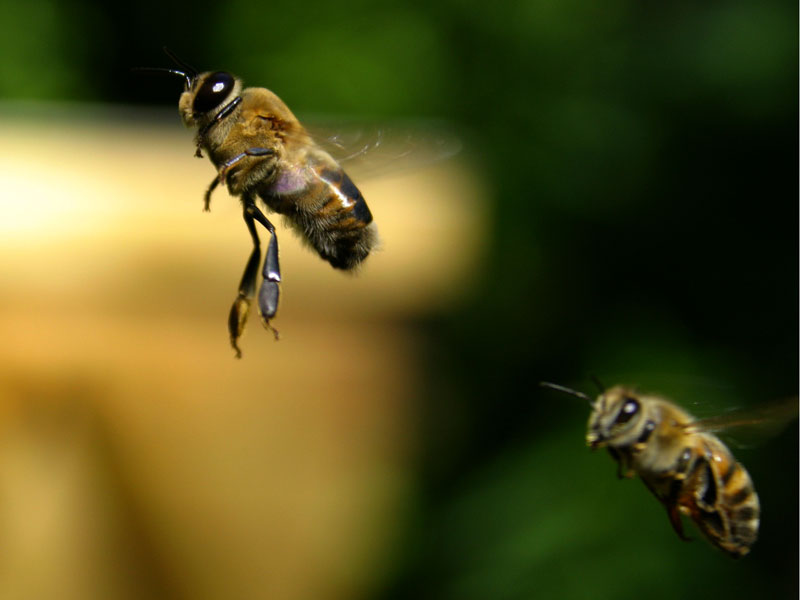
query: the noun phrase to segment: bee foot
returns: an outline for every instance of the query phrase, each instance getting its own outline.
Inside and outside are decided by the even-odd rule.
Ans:
[[[268,319],[261,317],[261,321],[264,327],[269,331],[271,331],[274,337],[275,341],[280,341],[280,336],[279,331],[273,326],[271,324]]]
[[[236,299],[233,304],[229,315],[228,324],[231,345],[236,352],[236,358],[241,358],[241,351],[237,343],[245,327],[249,311],[250,301],[244,295],[240,294]]]

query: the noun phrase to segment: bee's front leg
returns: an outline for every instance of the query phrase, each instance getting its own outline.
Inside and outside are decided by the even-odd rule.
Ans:
[[[272,156],[275,154],[274,150],[260,147],[247,148],[244,152],[243,152],[226,161],[219,170],[218,175],[219,182],[226,183],[228,175],[232,168],[246,157],[267,157]]]
[[[246,157],[266,157],[274,155],[274,151],[270,149],[258,147],[249,148],[242,153],[225,162],[220,169],[217,176],[210,184],[204,196],[204,211],[210,211],[211,194],[220,183],[226,183],[228,175],[233,167]]]
[[[209,213],[210,209],[210,205],[211,197],[212,193],[219,184],[221,180],[216,176],[209,186],[204,196],[204,211]]]
[[[608,445],[608,452],[617,463],[617,475],[618,479],[628,479],[633,478],[635,474],[635,470],[631,467],[629,454],[623,453]]]

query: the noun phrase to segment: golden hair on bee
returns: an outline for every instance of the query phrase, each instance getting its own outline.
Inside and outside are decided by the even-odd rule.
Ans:
[[[720,439],[708,429],[723,429],[726,420],[733,425],[761,422],[762,417],[738,413],[706,420],[697,420],[676,404],[661,397],[642,394],[629,387],[617,386],[602,391],[594,402],[587,394],[544,381],[542,386],[579,397],[590,402],[591,408],[585,440],[591,449],[606,448],[618,465],[618,477],[623,478],[639,477],[653,494],[666,508],[671,525],[681,539],[689,539],[684,535],[681,515],[689,517],[712,544],[729,555],[737,558],[747,554],[757,539],[760,514],[759,499],[748,472]]]
[[[182,78],[185,86],[178,103],[180,116],[186,126],[197,128],[195,156],[207,155],[218,172],[205,193],[203,210],[210,210],[211,194],[220,183],[226,185],[230,194],[240,198],[245,222],[253,242],[253,249],[247,263],[228,320],[230,340],[238,358],[242,355],[237,342],[244,329],[251,304],[256,295],[256,283],[260,262],[260,242],[255,223],[264,226],[270,235],[262,270],[263,279],[258,294],[258,304],[263,324],[278,337],[270,322],[277,312],[281,278],[276,230],[255,202],[259,199],[267,209],[283,215],[304,240],[325,260],[338,269],[353,271],[366,259],[378,240],[372,215],[361,193],[338,163],[315,142],[291,111],[277,95],[264,88],[244,88],[240,79],[225,71],[199,72],[165,48],[165,52],[179,68],[145,68],[137,70],[162,72]]]

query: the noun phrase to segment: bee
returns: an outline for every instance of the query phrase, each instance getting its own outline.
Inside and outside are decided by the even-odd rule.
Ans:
[[[586,394],[544,381],[541,385],[588,400],[592,407],[585,441],[591,449],[606,448],[618,464],[618,478],[631,478],[637,475],[666,509],[671,525],[681,539],[688,540],[683,531],[681,515],[689,517],[714,546],[736,558],[746,555],[757,539],[760,513],[759,499],[748,472],[719,438],[712,432],[728,427],[755,424],[772,417],[767,412],[746,414],[733,413],[715,418],[697,420],[676,404],[662,398],[644,395],[624,386],[616,386],[602,392],[594,403]],[[796,402],[783,408],[796,409]]]
[[[241,199],[244,220],[253,242],[253,249],[247,262],[228,320],[230,341],[238,359],[241,355],[238,341],[244,329],[255,292],[260,260],[260,242],[255,223],[264,226],[269,235],[258,296],[258,305],[263,325],[278,338],[278,333],[270,323],[277,313],[281,278],[275,228],[255,202],[259,199],[267,209],[280,214],[319,255],[337,270],[353,271],[364,261],[377,243],[377,232],[372,215],[361,192],[331,155],[316,143],[283,101],[266,88],[244,88],[240,79],[225,71],[199,72],[164,48],[178,68],[143,68],[138,70],[165,72],[182,78],[185,86],[177,105],[184,124],[197,130],[195,141],[197,158],[207,154],[217,171],[204,196],[204,210],[209,212],[212,192],[221,184],[226,185],[230,194]]]

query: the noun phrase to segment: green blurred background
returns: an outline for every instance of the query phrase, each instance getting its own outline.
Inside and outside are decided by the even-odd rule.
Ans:
[[[180,85],[165,78],[133,77],[130,66],[167,66],[163,44],[199,68],[224,69],[278,92],[296,113],[393,120],[432,118],[446,120],[464,143],[461,158],[484,188],[483,249],[457,302],[400,318],[396,325],[415,338],[414,366],[422,382],[406,400],[412,413],[400,435],[413,440],[405,476],[410,482],[385,526],[395,532],[383,543],[379,558],[352,564],[354,585],[340,595],[306,597],[481,599],[565,598],[797,598],[798,577],[798,445],[796,424],[758,446],[735,451],[754,479],[762,501],[762,535],[751,555],[735,563],[698,540],[687,545],[674,537],[663,510],[639,482],[617,481],[611,460],[582,446],[587,406],[536,388],[540,380],[560,382],[594,394],[590,376],[664,394],[701,413],[751,405],[798,394],[798,6],[787,0],[652,2],[639,0],[494,2],[447,1],[269,3],[250,0],[116,3],[89,1],[0,0],[0,95],[6,108],[57,102],[174,107]],[[183,598],[182,585],[167,585],[157,549],[141,563],[150,597]],[[277,597],[261,588],[248,597]]]

